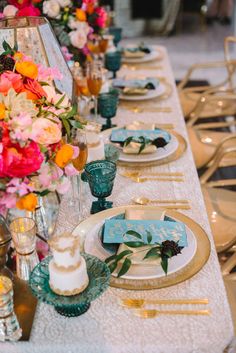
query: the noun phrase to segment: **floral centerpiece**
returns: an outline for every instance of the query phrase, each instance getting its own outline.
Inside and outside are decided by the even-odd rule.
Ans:
[[[16,208],[33,211],[37,205],[37,195],[43,196],[53,190],[63,194],[70,188],[69,176],[77,173],[71,161],[78,156],[79,149],[66,142],[70,137],[70,131],[72,127],[81,128],[80,121],[74,120],[76,109],[72,107],[66,95],[58,92],[53,85],[53,79],[61,79],[61,73],[55,68],[46,68],[39,64],[34,63],[31,58],[17,51],[17,47],[11,48],[5,41],[3,45],[4,51],[0,56],[0,213],[5,213],[8,208]]]
[[[106,26],[107,18],[107,14],[103,7],[99,6],[97,0],[8,0],[8,5],[4,8],[0,17],[15,16],[38,16],[42,15],[48,18],[61,45],[66,59],[73,59],[82,63],[89,56],[90,52],[87,44],[89,39],[93,38],[94,34],[99,34]]]

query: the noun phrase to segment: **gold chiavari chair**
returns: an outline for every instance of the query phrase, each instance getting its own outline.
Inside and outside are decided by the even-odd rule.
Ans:
[[[232,46],[235,46],[236,42],[236,37],[230,36],[225,38],[224,43],[225,60],[218,62],[212,62],[192,65],[184,78],[178,85],[178,91],[183,112],[186,119],[193,118],[197,115],[199,120],[199,118],[207,118],[216,116],[220,117],[234,114],[236,110],[236,102],[233,103],[226,99],[227,95],[235,92],[234,81],[234,75],[236,68],[236,60],[232,58],[231,51]],[[185,86],[191,78],[193,73],[197,70],[206,70],[213,69],[216,75],[219,68],[224,68],[226,73],[226,79],[218,84],[210,86],[202,86],[189,88],[185,88]]]

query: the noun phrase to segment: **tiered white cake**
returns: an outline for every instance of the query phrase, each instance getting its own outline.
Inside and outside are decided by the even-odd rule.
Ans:
[[[88,286],[89,280],[86,267],[86,263],[84,259],[81,255],[79,249],[79,239],[74,237],[70,234],[65,234],[52,238],[49,242],[49,244],[53,254],[53,259],[49,263],[49,284],[52,290],[56,293],[60,295],[68,296],[77,294],[81,292]]]

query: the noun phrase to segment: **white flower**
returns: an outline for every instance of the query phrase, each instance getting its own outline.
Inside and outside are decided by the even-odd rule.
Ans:
[[[8,92],[6,96],[0,94],[0,103],[3,103],[5,106],[9,115],[9,116],[13,117],[23,112],[26,114],[28,113],[31,117],[37,116],[36,115],[38,111],[32,101],[32,100],[28,99],[26,93],[24,92],[17,94],[13,88],[11,88]]]
[[[14,17],[18,10],[18,8],[12,5],[8,5],[3,9],[3,13],[4,17]]]
[[[57,1],[61,7],[66,7],[71,5],[71,1],[69,0],[57,0]]]
[[[83,22],[77,21],[78,22],[77,29],[69,33],[71,44],[75,47],[79,49],[82,49],[85,45],[87,42],[87,37],[90,30],[89,26],[87,22]]]
[[[52,86],[44,86],[44,89],[47,95],[47,99],[50,103],[57,104],[60,99],[64,96],[64,98],[60,104],[60,107],[58,108],[68,108],[69,106],[69,100],[66,94],[62,94],[56,93],[55,88]]]
[[[60,6],[57,0],[47,0],[49,1],[44,1],[43,6],[43,13],[47,15],[51,18],[60,18]]]

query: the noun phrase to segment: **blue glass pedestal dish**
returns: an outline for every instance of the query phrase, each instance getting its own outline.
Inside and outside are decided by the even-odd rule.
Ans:
[[[92,301],[99,297],[109,286],[110,274],[110,270],[106,264],[94,256],[87,254],[82,254],[86,262],[89,279],[89,285],[84,291],[79,294],[72,296],[64,296],[54,293],[49,286],[49,275],[48,266],[49,262],[52,258],[52,256],[47,257],[35,267],[30,276],[29,284],[34,295],[41,301],[54,306],[55,310],[61,315],[69,317],[75,317],[83,314],[89,309],[91,301]]]

